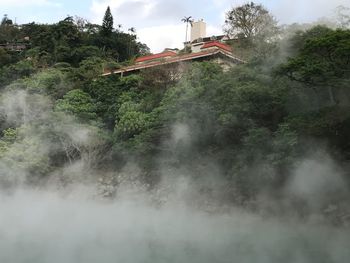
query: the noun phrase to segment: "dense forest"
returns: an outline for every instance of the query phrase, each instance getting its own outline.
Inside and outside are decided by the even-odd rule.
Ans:
[[[7,16],[3,18],[0,27],[0,81],[1,94],[0,185],[3,190],[22,185],[38,188],[50,186],[64,188],[78,184],[95,185],[99,195],[109,198],[117,197],[123,186],[152,193],[157,196],[159,202],[176,191],[176,187],[185,179],[191,190],[183,196],[192,200],[207,200],[197,205],[215,206],[231,204],[253,210],[262,210],[272,214],[287,210],[302,216],[310,211],[325,214],[332,212],[331,222],[338,224],[348,223],[350,178],[350,40],[349,21],[346,16],[332,24],[297,24],[280,26],[265,7],[251,3],[233,9],[226,14],[225,32],[238,40],[232,43],[233,53],[248,61],[225,72],[218,64],[207,62],[193,63],[179,80],[171,79],[164,69],[146,70],[138,74],[122,77],[114,75],[101,77],[103,69],[117,68],[132,63],[135,58],[151,52],[147,46],[139,42],[134,27],[125,32],[119,24],[115,30],[111,11],[107,9],[102,25],[92,24],[80,17],[68,17],[54,24],[41,24],[33,23],[17,25]],[[254,15],[255,23],[242,24],[240,19],[247,14]],[[7,45],[24,46],[21,50],[6,49]]]

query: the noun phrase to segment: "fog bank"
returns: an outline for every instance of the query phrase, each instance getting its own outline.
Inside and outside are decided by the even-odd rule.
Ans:
[[[265,218],[238,210],[220,214],[207,213],[186,208],[182,203],[155,207],[139,200],[100,201],[86,197],[81,193],[66,197],[56,193],[31,190],[22,190],[10,195],[1,195],[0,210],[0,262],[52,263],[95,262],[258,262],[266,263],[277,262],[328,262],[345,262],[350,256],[350,230],[343,228],[333,228],[322,225],[292,222]]]

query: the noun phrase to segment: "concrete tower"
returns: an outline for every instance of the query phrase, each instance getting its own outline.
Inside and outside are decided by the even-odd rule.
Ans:
[[[203,38],[206,37],[206,24],[202,19],[196,22],[192,22],[191,27],[191,42],[199,38]]]

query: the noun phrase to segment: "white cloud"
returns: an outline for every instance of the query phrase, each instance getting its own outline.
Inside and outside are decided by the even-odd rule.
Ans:
[[[38,6],[49,6],[47,5],[54,6],[61,6],[61,4],[53,2],[46,0],[24,0],[26,1],[20,0],[0,0],[0,3],[1,7],[19,7]]]
[[[169,25],[150,27],[145,28],[138,30],[137,34],[140,41],[147,44],[151,49],[154,53],[163,51],[166,48],[179,48],[179,49],[183,48],[183,43],[185,39],[185,24],[177,24],[179,25],[173,24],[175,25]],[[207,36],[218,35],[222,34],[222,30],[221,27],[214,26],[210,25],[207,25]]]
[[[149,27],[138,30],[138,36],[140,41],[147,44],[151,49],[152,52],[160,52],[164,50],[164,48],[183,48],[183,43],[185,36],[185,29],[184,25],[181,24],[177,25],[168,25],[152,27]]]
[[[270,7],[271,11],[277,18],[281,23],[304,22],[309,22],[314,21],[322,17],[327,16],[332,16],[335,8],[340,5],[349,6],[350,3],[349,0],[331,0],[333,1],[325,0],[315,0],[311,1],[299,0],[284,0],[280,1],[277,1],[276,4]]]
[[[180,20],[185,12],[182,4],[175,0],[166,1],[160,0],[93,0],[91,8],[92,14],[93,14],[92,21],[96,23],[101,23],[105,11],[108,5],[110,6],[115,25],[122,24],[124,30],[131,27],[135,27],[140,41],[147,44],[151,49],[152,52],[159,52],[168,47],[173,47],[182,48],[185,35],[185,26]]]
[[[214,26],[209,24],[208,26],[207,24],[207,36],[210,36],[219,35],[223,34],[222,29],[222,27],[218,26]]]
[[[175,47],[182,48],[185,35],[185,29],[184,24],[180,21],[183,16],[191,15],[197,19],[202,18],[208,23],[207,36],[222,34],[222,29],[225,19],[225,13],[231,8],[247,2],[246,0],[196,0],[192,1],[184,0],[93,0],[91,8],[92,21],[96,23],[101,23],[106,7],[110,6],[114,19],[115,25],[122,24],[124,29],[135,27],[140,41],[147,44],[151,48],[152,52],[162,51],[165,47]],[[339,5],[349,5],[349,0],[308,0],[279,0],[277,1],[265,0],[260,1],[281,23],[304,22],[312,22],[323,16],[331,16],[335,7]]]
[[[136,24],[141,20],[150,15],[156,4],[156,1],[152,0],[93,0],[92,3],[91,10],[93,14],[93,18],[94,22],[100,22],[108,5],[110,6],[112,14],[115,15],[116,21],[121,23],[128,22],[132,22]]]

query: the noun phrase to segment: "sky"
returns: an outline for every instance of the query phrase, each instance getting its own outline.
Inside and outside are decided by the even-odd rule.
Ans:
[[[101,24],[103,16],[107,6],[111,7],[115,27],[120,23],[124,31],[131,27],[135,27],[140,42],[146,43],[150,47],[152,52],[161,52],[165,47],[182,48],[182,43],[185,39],[185,24],[180,20],[185,16],[191,16],[196,20],[203,19],[207,24],[207,36],[222,34],[222,28],[225,18],[225,12],[231,8],[248,2],[245,0],[135,0],[0,0],[0,10],[10,18],[20,24],[34,21],[40,23],[53,23],[63,19],[68,15],[83,17],[91,22]],[[263,4],[275,17],[281,24],[311,22],[323,17],[328,17],[333,15],[333,11],[338,5],[350,6],[350,0],[262,0],[254,2]]]

